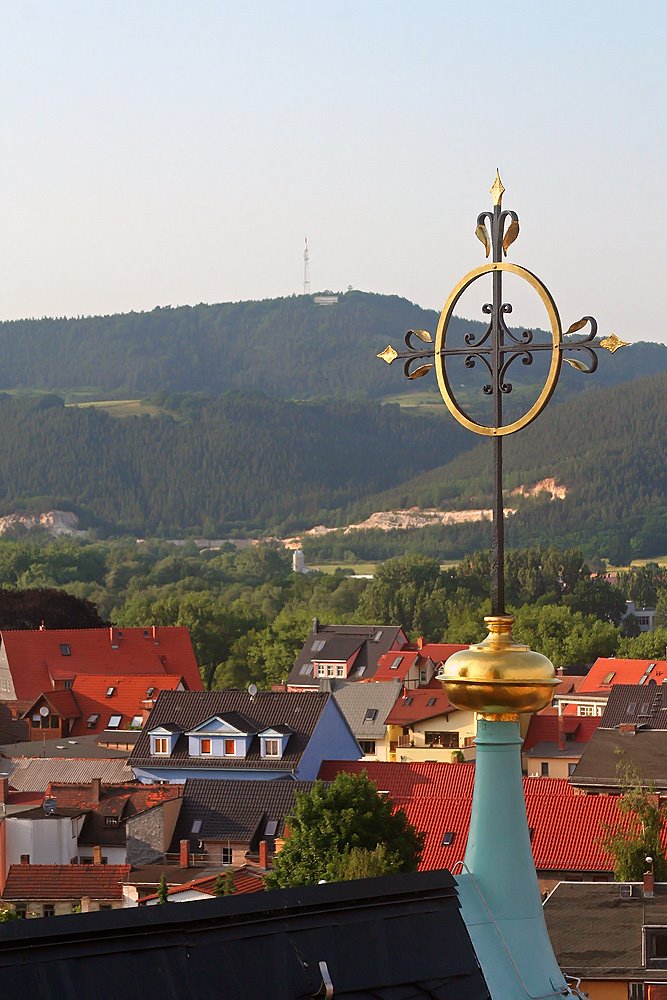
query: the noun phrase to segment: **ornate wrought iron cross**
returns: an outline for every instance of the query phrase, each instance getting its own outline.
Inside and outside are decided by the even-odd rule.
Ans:
[[[404,375],[411,380],[423,377],[435,366],[439,388],[446,406],[458,422],[475,433],[492,437],[494,474],[492,568],[492,614],[505,614],[504,579],[504,518],[502,484],[502,438],[523,429],[535,420],[550,400],[558,382],[563,361],[582,373],[592,374],[598,366],[597,348],[603,348],[613,353],[627,343],[612,335],[596,342],[597,324],[592,316],[584,316],[565,331],[566,336],[581,333],[580,338],[564,341],[559,314],[551,294],[538,277],[524,267],[502,261],[519,234],[519,218],[515,211],[502,209],[503,186],[498,171],[492,188],[493,210],[479,213],[475,234],[493,260],[466,274],[453,289],[440,315],[434,345],[427,348],[418,344],[434,344],[431,332],[423,330],[409,330],[405,337],[406,351],[397,351],[390,345],[377,356],[391,365],[397,359],[404,360]],[[516,334],[507,326],[505,318],[512,312],[512,305],[503,301],[503,273],[514,274],[529,284],[539,296],[547,312],[552,342],[538,343],[529,329]],[[482,312],[490,317],[487,329],[479,337],[474,333],[465,334],[463,347],[447,347],[447,333],[454,310],[463,293],[476,281],[487,274],[492,274],[492,301],[483,305]],[[523,365],[532,365],[535,352],[548,352],[549,372],[536,401],[517,419],[504,423],[503,397],[511,393],[513,388],[507,377],[511,366],[520,358]],[[454,395],[447,367],[448,358],[461,357],[466,367],[472,369],[480,362],[489,376],[481,391],[492,399],[493,419],[487,424],[478,422],[466,412]],[[563,355],[576,351],[583,357],[569,358]]]

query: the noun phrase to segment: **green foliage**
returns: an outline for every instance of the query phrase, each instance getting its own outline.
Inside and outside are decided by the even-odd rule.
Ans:
[[[377,568],[374,578],[361,596],[357,610],[359,621],[374,624],[383,623],[401,625],[411,635],[441,635],[445,629],[447,617],[443,579],[437,562],[424,556],[412,555],[406,557],[390,559]]]
[[[15,910],[8,908],[4,907],[0,909],[0,923],[5,922],[10,922],[19,919],[18,915]]]
[[[365,774],[355,775],[340,773],[329,786],[318,781],[310,793],[298,793],[294,813],[289,822],[291,833],[280,853],[276,856],[273,869],[266,880],[269,888],[315,884],[322,879],[335,880],[343,872],[366,865],[387,864],[394,871],[416,871],[423,846],[424,835],[416,831],[409,823],[403,810],[392,811],[392,803],[378,793],[376,787]],[[373,852],[382,844],[386,852],[380,857],[350,860],[350,853],[356,848],[366,852]]]
[[[236,888],[233,870],[229,870],[224,873],[218,873],[214,885],[214,896],[219,897],[232,895],[236,892]]]
[[[645,785],[637,768],[624,759],[621,752],[617,763],[617,776],[619,785],[623,792],[619,802],[619,810],[623,815],[631,817],[632,825],[626,830],[620,825],[615,827],[605,826],[605,833],[601,842],[603,847],[614,858],[614,876],[616,881],[640,881],[647,867],[646,857],[652,857],[655,880],[662,882],[667,878],[667,865],[661,843],[661,834],[667,815],[667,811],[653,785]]]
[[[665,659],[667,655],[667,627],[656,628],[653,632],[642,633],[632,638],[622,638],[618,644],[617,653],[618,657],[642,659]]]
[[[158,903],[163,905],[169,901],[167,880],[164,873],[162,873],[157,891]]]
[[[330,881],[344,881],[372,877],[376,877],[401,871],[401,861],[397,853],[391,853],[385,843],[380,843],[373,849],[355,847],[336,857],[329,867]]]
[[[547,656],[557,668],[591,663],[599,656],[609,656],[614,652],[619,641],[619,630],[611,624],[561,605],[549,605],[538,607],[526,605],[516,611],[513,633],[517,641],[528,643],[534,650]]]

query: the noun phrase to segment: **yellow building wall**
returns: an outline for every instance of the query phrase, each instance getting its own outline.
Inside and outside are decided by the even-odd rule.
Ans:
[[[591,980],[583,979],[579,991],[589,993],[591,1000],[628,1000],[628,985],[627,981],[613,981]]]
[[[541,775],[541,767],[543,762],[548,763],[549,767],[548,777],[557,778],[565,778],[569,777],[569,772],[568,765],[571,763],[577,764],[579,757],[574,755],[573,757],[553,758],[536,758],[532,757],[525,760],[524,766],[528,775]]]

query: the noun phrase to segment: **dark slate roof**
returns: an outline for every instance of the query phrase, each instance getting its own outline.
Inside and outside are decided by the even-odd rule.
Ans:
[[[318,678],[313,676],[312,663],[313,659],[326,661],[337,660],[347,660],[357,648],[359,652],[350,678],[367,680],[373,677],[377,669],[379,658],[393,647],[401,631],[400,626],[377,625],[373,626],[351,625],[326,625],[318,624],[317,630],[309,633],[289,675],[287,683],[292,686],[303,686],[318,687]],[[324,647],[319,650],[313,650],[313,644],[324,641]],[[356,672],[363,668],[363,673]]]
[[[573,758],[581,755],[585,746],[583,743],[567,742],[563,748],[559,747],[558,742],[544,741],[534,745],[531,749],[524,751],[524,756],[529,759],[534,758],[544,758],[548,757],[557,758]]]
[[[262,839],[268,821],[275,821],[277,825],[273,835],[281,835],[284,820],[293,810],[297,791],[306,792],[311,790],[315,782],[297,782],[291,779],[252,780],[214,779],[190,779],[185,784],[182,807],[173,836],[170,851],[177,854],[181,840],[188,839],[193,852],[197,850],[199,840],[226,840],[249,843]],[[193,834],[193,825],[197,819],[203,821],[199,832]]]
[[[667,729],[667,685],[644,684],[646,685],[631,684],[627,685],[614,685],[610,690],[608,700],[600,724],[601,728],[612,729],[624,724],[634,724],[653,729]]]
[[[617,766],[619,757],[618,751],[622,751],[625,761],[637,768],[645,783],[653,783],[658,790],[667,790],[667,733],[663,731],[639,730],[635,733],[625,733],[619,730],[599,727],[585,748],[570,779],[573,786],[607,789],[618,788]]]
[[[130,765],[148,765],[155,767],[179,767],[253,769],[285,771],[296,768],[325,707],[331,695],[326,693],[306,692],[258,692],[254,697],[244,690],[206,691],[164,691],[159,694],[149,720],[150,730],[155,729],[166,723],[173,723],[186,732],[219,714],[239,713],[255,725],[258,732],[274,724],[288,725],[294,734],[289,737],[283,758],[263,758],[260,754],[260,740],[254,736],[245,758],[189,757],[188,738],[181,734],[171,756],[151,756],[149,729],[144,729],[129,758]]]
[[[42,1000],[77,1000],[89,994],[97,1000],[162,1000],[166,997],[219,995],[247,1000],[303,1000],[323,993],[320,963],[325,963],[336,1000],[491,1000],[461,916],[453,877],[444,870],[225,897],[176,905],[140,907],[60,917],[56,920],[26,920],[4,923],[0,929],[0,976],[8,996],[25,993],[27,968],[31,995]]]
[[[357,739],[376,739],[384,737],[386,733],[385,721],[395,704],[402,690],[401,683],[394,681],[361,683],[347,682],[333,687],[334,698],[346,719],[350,728]],[[376,713],[374,718],[367,717],[370,712]]]
[[[33,757],[62,758],[124,758],[128,757],[128,751],[109,747],[98,742],[99,736],[95,734],[75,737],[48,738],[45,742],[41,739],[4,745],[0,748],[0,757],[11,758]],[[0,766],[0,770],[6,769]]]
[[[594,979],[636,979],[643,981],[645,977],[642,962],[642,923],[667,926],[667,884],[656,884],[654,899],[644,898],[641,884],[632,884],[632,896],[628,899],[621,898],[619,883],[560,883],[544,902],[544,913],[550,937],[558,963],[565,974]],[[667,970],[650,969],[650,981],[667,981]]]

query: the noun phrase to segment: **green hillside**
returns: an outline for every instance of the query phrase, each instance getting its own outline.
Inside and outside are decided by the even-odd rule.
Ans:
[[[26,320],[0,323],[0,389],[30,388],[68,393],[87,390],[91,399],[110,395],[129,400],[159,392],[204,392],[215,395],[231,390],[258,391],[270,396],[294,399],[336,397],[379,398],[405,392],[409,387],[396,364],[390,369],[374,356],[390,342],[400,347],[405,330],[414,327],[436,331],[437,312],[419,307],[402,298],[351,291],[340,295],[337,305],[317,306],[312,297],[296,296],[282,299],[155,309],[151,312],[97,317]],[[604,386],[667,370],[667,346],[643,343],[613,358],[603,352],[595,384]],[[516,387],[535,385],[542,378],[538,358],[530,368],[514,365],[511,376]],[[585,388],[587,380],[566,367],[559,392],[563,395]],[[477,387],[482,373],[462,367],[457,383],[465,383],[464,397]],[[453,320],[451,336],[482,332],[483,324],[465,320]],[[436,389],[433,373],[419,382],[419,390]]]

